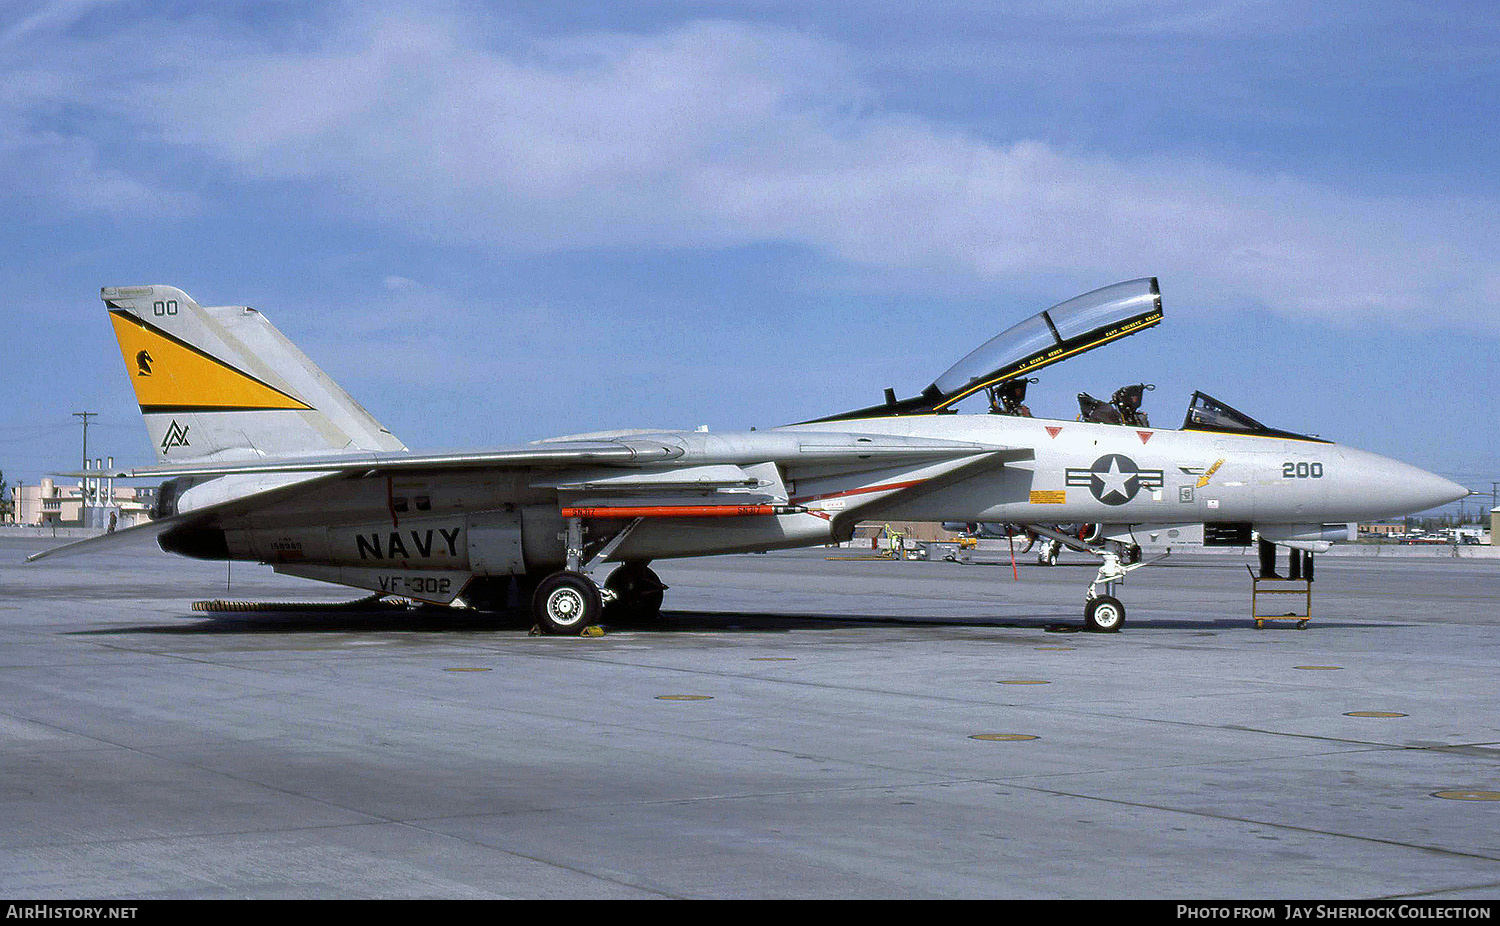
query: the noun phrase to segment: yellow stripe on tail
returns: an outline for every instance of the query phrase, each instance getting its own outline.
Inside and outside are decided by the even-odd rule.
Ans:
[[[222,361],[192,347],[139,318],[122,311],[111,310],[110,318],[139,403],[143,411],[175,409],[213,410],[239,410],[312,409],[310,405]]]

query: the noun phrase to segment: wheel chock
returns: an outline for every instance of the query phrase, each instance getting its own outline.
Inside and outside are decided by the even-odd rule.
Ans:
[[[601,637],[605,635],[604,629],[597,625],[591,625],[582,629],[577,636],[586,637]],[[528,636],[541,636],[546,635],[539,624],[532,626],[528,632]]]

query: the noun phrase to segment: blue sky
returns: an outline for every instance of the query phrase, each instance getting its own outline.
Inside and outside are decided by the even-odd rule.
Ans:
[[[1147,275],[1160,277],[1167,322],[1142,336],[1044,373],[1029,403],[1038,413],[1073,418],[1076,394],[1146,380],[1153,423],[1175,426],[1193,389],[1208,391],[1269,423],[1390,454],[1484,489],[1500,475],[1495,385],[1500,374],[1500,131],[1500,9],[1491,3],[1080,2],[1073,3],[762,3],[0,3],[0,255],[5,286],[0,465],[12,482],[76,464],[79,410],[95,410],[90,453],[143,464],[152,457],[97,295],[99,286],[170,282],[206,304],[255,305],[412,447],[472,447],[610,427],[763,427],[873,403],[887,385],[913,395],[977,343],[1025,316],[1090,288]]]

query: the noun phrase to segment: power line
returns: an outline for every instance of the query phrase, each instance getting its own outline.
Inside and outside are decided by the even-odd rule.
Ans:
[[[72,424],[58,424],[43,426],[30,426],[28,432],[16,437],[0,437],[0,444],[8,444],[34,441],[67,429],[71,429]],[[0,432],[7,431],[21,431],[22,427],[0,428]]]

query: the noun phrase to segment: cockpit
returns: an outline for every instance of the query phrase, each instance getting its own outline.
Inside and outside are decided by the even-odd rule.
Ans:
[[[962,358],[913,398],[898,399],[894,389],[886,389],[884,403],[818,419],[828,421],[908,415],[954,413],[959,402],[982,391],[989,397],[989,413],[1031,418],[1026,402],[1027,386],[1039,381],[1029,373],[1155,326],[1164,319],[1158,280],[1152,277],[1113,284],[1067,300],[1006,329]],[[1303,435],[1271,428],[1203,393],[1194,392],[1182,429],[1317,440]],[[1145,393],[1155,389],[1154,384],[1138,383],[1118,388],[1107,402],[1083,392],[1078,395],[1080,421],[1150,428],[1143,404]]]

